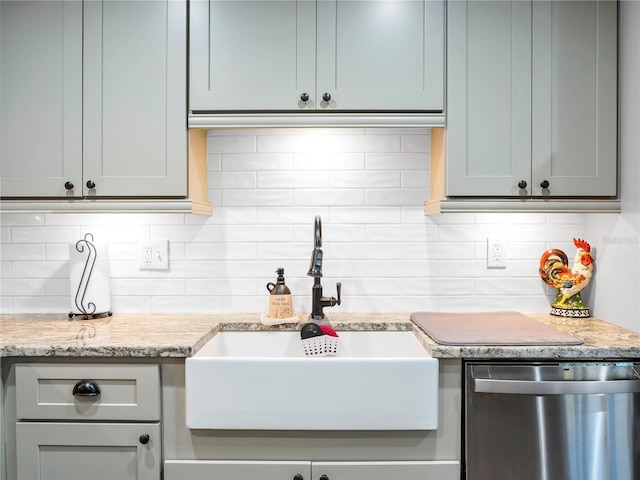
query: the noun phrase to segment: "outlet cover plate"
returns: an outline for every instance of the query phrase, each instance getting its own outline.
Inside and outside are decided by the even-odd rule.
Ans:
[[[157,240],[153,241],[140,242],[139,247],[139,270],[169,270],[169,240]]]
[[[487,240],[487,268],[507,268],[506,248],[505,243],[501,239],[489,237]]]

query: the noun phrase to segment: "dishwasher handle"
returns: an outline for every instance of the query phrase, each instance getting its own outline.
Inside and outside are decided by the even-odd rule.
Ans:
[[[628,393],[636,393],[640,392],[640,380],[636,379],[626,380],[592,381],[576,381],[508,380],[488,378],[474,378],[474,391],[480,393],[524,394],[531,395],[553,395],[576,394],[605,394]]]

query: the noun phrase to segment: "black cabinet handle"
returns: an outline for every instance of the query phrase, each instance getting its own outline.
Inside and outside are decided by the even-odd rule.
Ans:
[[[74,189],[74,184],[72,182],[68,181],[66,182],[65,182],[64,186],[66,190],[70,190]]]
[[[303,475],[298,473],[299,474],[296,474],[293,478],[293,480],[304,480],[304,479]]]
[[[87,188],[92,189],[94,189],[96,185],[93,181],[90,180],[86,182],[86,184]]]
[[[320,476],[319,480],[329,480],[329,477],[325,474],[324,474]]]
[[[139,438],[139,442],[144,445],[148,444],[150,440],[150,436],[147,434],[141,434]]]
[[[544,180],[540,183],[540,187],[544,189],[546,189],[548,188],[550,184],[549,181],[545,180]]]
[[[300,95],[300,99],[304,102],[307,102],[309,99],[310,98],[308,93],[305,92]],[[297,480],[303,480],[301,479],[294,479]]]
[[[77,382],[74,387],[72,393],[74,396],[83,397],[88,397],[97,396],[101,394],[99,386],[93,381],[84,379]]]
[[[524,180],[522,180],[518,183],[518,187],[522,189],[526,188],[527,186],[527,182]]]
[[[323,100],[327,102],[329,102],[331,99],[331,95],[327,92],[322,95]]]

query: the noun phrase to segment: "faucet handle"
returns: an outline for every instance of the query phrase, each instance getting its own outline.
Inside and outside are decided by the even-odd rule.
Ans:
[[[339,305],[341,304],[341,282],[337,282],[336,284],[337,296],[336,304]]]

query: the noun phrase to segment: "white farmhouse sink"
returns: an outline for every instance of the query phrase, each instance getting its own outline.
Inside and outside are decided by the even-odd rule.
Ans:
[[[410,331],[361,331],[357,332],[339,332],[338,355],[326,357],[305,356],[298,332],[220,332],[192,357],[186,359],[186,419],[188,428],[196,429],[344,430],[425,430],[437,428],[438,408],[438,361],[429,355]]]

